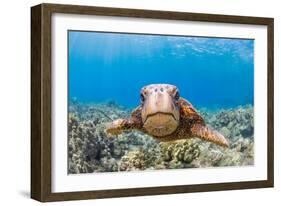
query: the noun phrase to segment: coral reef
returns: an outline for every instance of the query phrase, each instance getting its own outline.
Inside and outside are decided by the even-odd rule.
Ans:
[[[191,162],[199,157],[200,153],[199,144],[197,140],[195,139],[189,139],[187,140],[182,140],[171,143],[160,143],[160,146],[163,160],[167,163],[166,164],[167,168],[185,168],[192,167]]]
[[[210,111],[201,109],[200,112],[208,125],[219,131],[229,139],[230,143],[230,148],[223,148],[214,144],[195,138],[170,142],[158,142],[148,135],[135,131],[127,132],[120,135],[111,137],[106,135],[104,131],[106,123],[118,118],[125,118],[130,115],[131,109],[121,107],[113,101],[102,104],[83,104],[74,99],[69,103],[68,132],[68,170],[69,174],[100,172],[129,171],[163,169],[188,168],[225,166],[235,166],[252,165],[254,161],[254,131],[253,106],[247,106],[226,110]]]

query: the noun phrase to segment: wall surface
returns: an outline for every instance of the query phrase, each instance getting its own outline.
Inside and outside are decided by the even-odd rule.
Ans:
[[[0,51],[1,55],[0,68],[1,72],[0,79],[0,91],[1,97],[0,106],[0,120],[1,135],[0,163],[1,161],[0,179],[1,205],[38,205],[39,203],[29,198],[30,170],[30,86],[30,6],[42,3],[36,0],[22,1],[11,0],[1,2],[1,22],[0,43],[1,47]],[[228,191],[173,195],[107,199],[105,200],[95,200],[49,203],[47,205],[109,205],[208,205],[226,205],[230,206],[235,205],[280,205],[281,193],[281,168],[280,164],[281,156],[281,131],[280,106],[281,102],[280,93],[281,81],[280,77],[281,57],[281,49],[280,45],[281,31],[281,15],[279,1],[269,0],[264,1],[254,0],[211,0],[165,0],[110,0],[106,1],[98,0],[83,0],[85,1],[64,0],[60,1],[44,1],[50,3],[65,3],[104,6],[165,10],[240,15],[260,16],[275,17],[275,23],[275,131],[275,188],[265,189]]]

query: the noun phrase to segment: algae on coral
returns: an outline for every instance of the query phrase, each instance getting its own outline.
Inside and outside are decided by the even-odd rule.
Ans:
[[[158,142],[149,136],[137,131],[126,132],[120,135],[113,137],[109,137],[104,133],[105,124],[113,119],[122,118],[127,118],[130,114],[130,110],[120,107],[113,101],[103,104],[84,104],[76,102],[70,102],[68,122],[68,172],[72,174],[83,173],[104,172],[130,171],[164,169],[189,168],[220,167],[221,166],[236,166],[253,165],[254,161],[254,143],[253,106],[247,106],[221,111],[200,111],[208,125],[219,131],[229,139],[230,143],[230,148],[223,148],[208,142],[195,138],[170,142]]]

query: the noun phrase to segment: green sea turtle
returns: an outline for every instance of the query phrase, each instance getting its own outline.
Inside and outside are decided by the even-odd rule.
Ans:
[[[141,90],[141,104],[131,113],[131,117],[127,119],[118,119],[107,125],[106,131],[108,134],[117,135],[126,130],[138,130],[150,135],[160,141],[171,141],[180,139],[184,139],[196,137],[215,143],[222,146],[228,147],[228,142],[224,136],[206,125],[204,120],[197,112],[192,105],[186,100],[180,97],[178,89],[176,86],[168,84],[152,84],[143,87]]]

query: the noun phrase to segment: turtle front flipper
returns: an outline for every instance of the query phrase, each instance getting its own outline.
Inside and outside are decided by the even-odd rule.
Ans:
[[[115,135],[121,134],[123,131],[130,130],[142,130],[141,111],[142,107],[140,106],[133,111],[130,118],[126,119],[119,119],[115,120],[107,125],[106,128],[105,132],[108,134]]]
[[[195,137],[201,138],[203,140],[209,141],[214,143],[220,145],[220,146],[229,147],[229,143],[228,142],[224,136],[218,132],[214,130],[213,130],[207,126],[198,124],[195,124],[191,129],[192,135]]]
[[[131,121],[128,119],[117,119],[110,123],[108,123],[107,127],[106,125],[106,130],[105,130],[107,134],[116,135],[118,135],[122,133],[123,131],[133,129],[133,125]]]

